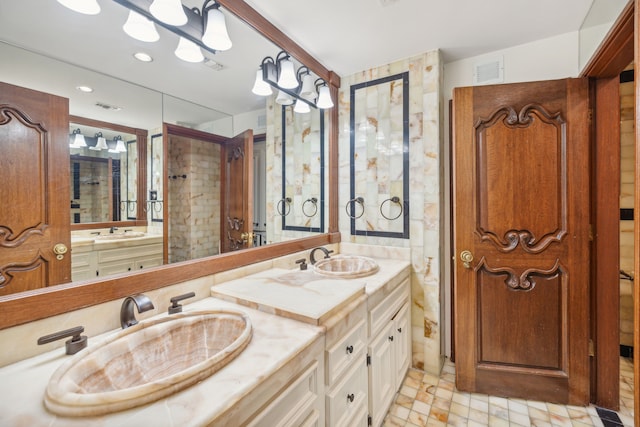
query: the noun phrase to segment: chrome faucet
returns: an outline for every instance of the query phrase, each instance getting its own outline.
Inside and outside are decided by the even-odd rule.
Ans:
[[[118,230],[118,227],[113,226],[111,227],[110,228],[109,233],[112,234],[114,233],[114,231]]]
[[[313,265],[316,263],[315,254],[316,251],[319,250],[323,252],[325,256],[324,255],[324,259],[330,258],[330,254],[334,252],[331,250],[327,250],[326,248],[322,247],[316,247],[311,250],[309,258],[310,259],[310,263]]]
[[[133,306],[135,305],[139,313],[142,313],[154,309],[154,306],[151,300],[144,294],[136,294],[125,298],[122,304],[120,314],[120,318],[122,329],[125,329],[138,323],[135,317]]]

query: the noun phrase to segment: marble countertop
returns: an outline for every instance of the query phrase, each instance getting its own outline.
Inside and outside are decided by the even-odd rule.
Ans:
[[[316,325],[322,325],[333,316],[341,314],[342,309],[365,293],[368,299],[368,305],[372,307],[382,300],[406,278],[410,275],[410,262],[392,259],[381,259],[372,257],[380,267],[378,272],[369,276],[351,279],[328,277],[314,272],[311,265],[308,270],[291,270],[275,268],[216,285],[211,288],[212,296],[270,313]]]
[[[64,346],[53,351],[4,367],[0,369],[0,426],[15,426],[119,426],[142,425],[167,426],[206,425],[224,415],[226,422],[234,416],[247,417],[256,409],[251,406],[251,399],[243,399],[268,379],[287,381],[300,357],[308,357],[312,347],[317,347],[324,331],[320,328],[213,298],[207,298],[185,306],[184,312],[222,308],[229,308],[248,313],[253,326],[253,337],[246,349],[225,367],[201,382],[171,396],[143,406],[103,416],[74,418],[59,417],[50,413],[44,408],[43,397],[47,382],[55,370],[69,357],[64,354]],[[116,330],[96,337],[89,337],[89,345],[95,345],[120,330]]]
[[[312,269],[304,270],[290,270],[278,268],[274,268],[265,271],[222,283],[211,288],[211,295],[215,297],[288,318],[315,325],[321,325],[329,318],[337,313],[344,307],[364,294],[366,283],[361,279],[339,279],[331,278],[315,273]]]

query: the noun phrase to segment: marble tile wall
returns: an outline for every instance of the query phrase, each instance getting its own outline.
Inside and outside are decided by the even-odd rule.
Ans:
[[[621,185],[620,208],[634,208],[634,177],[635,159],[634,116],[634,81],[620,84],[621,107]],[[633,346],[633,282],[626,280],[620,280],[620,345]],[[634,220],[620,220],[620,269],[633,274],[634,266]]]
[[[169,228],[169,262],[176,262],[218,254],[220,237],[220,145],[189,139],[171,137],[169,147],[169,175],[177,177],[169,180],[170,219]]]
[[[441,259],[442,174],[443,114],[443,64],[440,52],[435,50],[386,65],[343,77],[339,95],[339,225],[343,242],[411,248],[413,366],[434,373],[440,372],[443,361],[442,355],[443,296],[440,269]],[[409,71],[409,77],[410,201],[410,240],[367,236],[351,236],[350,231],[350,221],[344,208],[350,197],[349,149],[350,139],[350,87],[353,85]]]

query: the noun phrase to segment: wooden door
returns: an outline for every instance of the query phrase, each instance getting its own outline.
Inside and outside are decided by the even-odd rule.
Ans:
[[[456,365],[456,383],[459,390],[561,403],[586,404],[589,399],[589,126],[588,83],[585,78],[553,81],[454,89],[454,248],[456,260],[454,298]]]
[[[253,130],[248,130],[228,140],[222,147],[222,157],[224,165],[221,175],[223,194],[221,206],[222,241],[221,252],[227,252],[247,248],[253,246]]]
[[[71,281],[70,242],[70,176],[68,134],[68,99],[7,84],[0,82],[0,199],[2,203],[0,210],[0,295],[35,289]],[[58,256],[54,252],[55,245],[63,245],[67,252]]]

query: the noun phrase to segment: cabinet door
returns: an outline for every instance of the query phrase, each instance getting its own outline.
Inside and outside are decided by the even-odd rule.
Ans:
[[[145,268],[154,267],[163,265],[163,260],[161,255],[159,256],[153,256],[136,258],[134,264],[134,270],[139,270]]]
[[[411,355],[411,339],[410,318],[409,305],[407,302],[394,318],[394,331],[393,329],[394,340],[393,344],[395,355],[395,364],[396,368],[395,377],[395,390],[399,389],[409,366]]]
[[[132,271],[134,266],[133,260],[124,260],[122,261],[116,261],[105,263],[100,263],[98,269],[98,275],[103,276],[122,273]]]
[[[382,330],[370,344],[369,349],[369,354],[371,358],[371,362],[369,366],[369,407],[370,413],[374,427],[381,425],[387,410],[395,394],[395,381],[396,373],[393,340],[394,322],[389,322],[387,326]]]
[[[367,405],[367,372],[364,354],[361,353],[360,360],[352,363],[351,370],[345,374],[340,382],[336,384],[326,396],[327,424],[333,427],[353,427],[357,425],[367,425],[367,419],[366,413]]]

